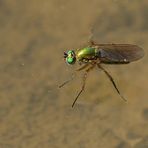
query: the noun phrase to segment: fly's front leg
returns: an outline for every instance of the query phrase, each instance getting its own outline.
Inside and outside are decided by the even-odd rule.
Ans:
[[[89,65],[90,64],[85,64],[85,65],[81,67],[78,69],[73,73],[72,74],[71,78],[60,85],[59,84],[59,88],[60,88],[67,84],[75,78],[76,72],[80,71],[88,67]]]
[[[83,76],[83,83],[81,89],[75,99],[72,105],[73,108],[77,100],[83,91],[84,91],[87,77],[89,71],[93,69],[95,65],[90,65],[92,66],[88,68],[85,72]]]
[[[110,74],[99,64],[97,64],[98,68],[101,68],[99,69],[103,70],[104,74],[105,73],[112,83],[117,92],[124,101],[127,101],[121,94],[114,81],[114,80]]]
[[[90,64],[85,64],[85,65],[81,67],[78,69],[76,69],[76,71],[80,71],[88,67],[89,65]]]
[[[74,79],[75,75],[75,73],[72,73],[72,74],[71,78],[60,85],[59,84],[59,88],[61,88],[65,85],[67,84]]]

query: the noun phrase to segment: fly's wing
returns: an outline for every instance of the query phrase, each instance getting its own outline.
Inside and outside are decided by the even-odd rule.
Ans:
[[[98,56],[101,62],[101,63],[112,64],[125,64],[130,62],[135,61],[143,57],[144,56],[144,52],[142,48],[138,47],[137,45],[125,44],[96,44],[97,47],[98,45]]]

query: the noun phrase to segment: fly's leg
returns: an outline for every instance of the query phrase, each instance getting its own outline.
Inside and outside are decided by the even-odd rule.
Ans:
[[[61,84],[59,87],[60,88],[67,84],[68,83],[73,80],[76,74],[77,73],[73,73],[70,79]],[[85,65],[76,70],[76,72],[80,71],[86,68],[87,66],[88,68],[88,64]]]
[[[85,64],[85,65],[76,70],[76,71],[80,71],[84,69],[89,66],[89,64]]]
[[[127,101],[121,94],[114,81],[114,80],[110,74],[99,64],[97,64],[98,68],[101,68],[99,69],[103,70],[104,74],[105,73],[112,83],[117,92],[124,101]]]
[[[89,42],[91,46],[96,45],[96,43],[92,40],[89,41]]]
[[[88,68],[85,72],[83,76],[83,83],[81,89],[75,99],[72,105],[73,108],[77,100],[83,91],[84,91],[87,77],[89,71],[94,68],[95,65],[92,65],[92,66]]]
[[[91,38],[88,42],[88,43],[90,47],[96,45],[96,44]]]
[[[83,83],[82,87],[80,91],[76,97],[72,105],[73,108],[78,98],[83,91],[84,91],[85,85],[86,80],[88,72],[86,71],[83,77]]]
[[[70,79],[66,81],[60,85],[59,84],[59,88],[61,88],[68,83],[74,79],[75,75],[74,73],[73,73]]]

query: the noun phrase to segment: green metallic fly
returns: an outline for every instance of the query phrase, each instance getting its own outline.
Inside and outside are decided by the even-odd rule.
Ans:
[[[78,69],[75,71],[79,71],[84,70],[85,72],[83,76],[83,82],[82,87],[75,99],[72,105],[73,108],[75,104],[80,95],[84,90],[85,88],[85,84],[89,71],[93,69],[95,67],[97,67],[103,71],[112,83],[117,92],[124,101],[126,101],[126,100],[121,94],[111,75],[102,67],[102,64],[127,64],[134,61],[138,60],[144,56],[144,52],[143,49],[136,45],[128,44],[98,44],[92,41],[90,41],[90,44],[86,47],[74,50],[69,50],[68,52],[64,52],[64,58],[67,64],[72,65],[76,63],[77,62],[83,66]],[[71,79],[66,81],[61,85],[58,87],[60,88],[62,87],[73,79],[73,76]]]

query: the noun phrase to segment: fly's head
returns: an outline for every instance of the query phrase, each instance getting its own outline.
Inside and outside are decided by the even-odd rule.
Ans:
[[[67,64],[71,65],[75,64],[76,60],[76,55],[74,51],[72,50],[67,51],[69,52],[64,52],[64,58]]]

